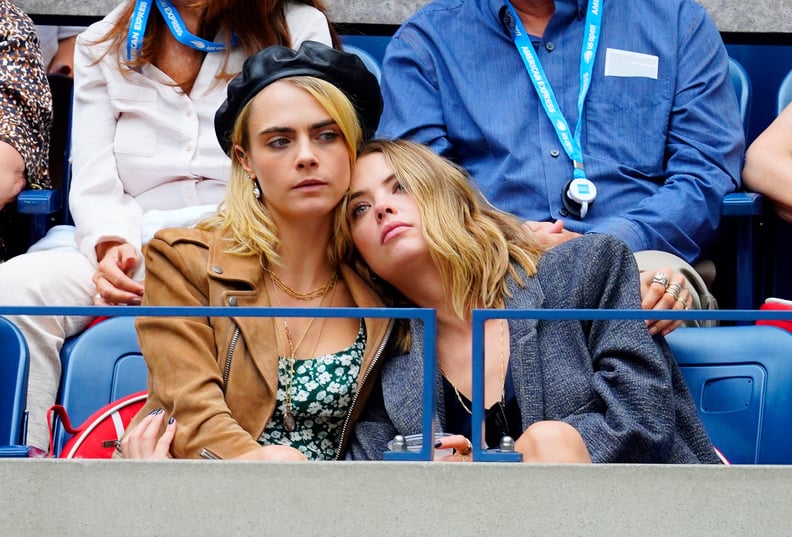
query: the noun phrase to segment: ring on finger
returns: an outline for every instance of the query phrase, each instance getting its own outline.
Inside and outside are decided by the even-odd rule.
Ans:
[[[669,287],[668,286],[668,280],[667,276],[663,273],[661,272],[657,272],[652,279],[652,283],[657,283],[661,285],[665,288]]]
[[[681,285],[677,283],[671,283],[666,287],[665,293],[671,295],[675,300],[679,299],[680,293],[682,289]]]
[[[688,309],[688,306],[687,301],[679,297],[678,296],[675,300],[678,302],[682,304],[684,309]]]
[[[472,452],[472,445],[470,441],[466,438],[466,444],[465,448],[462,449],[457,451],[457,452],[463,459]]]
[[[97,292],[94,297],[95,300],[101,300],[103,298],[101,293]]]

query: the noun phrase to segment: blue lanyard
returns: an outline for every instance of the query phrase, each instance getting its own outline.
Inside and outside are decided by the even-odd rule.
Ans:
[[[589,0],[580,63],[580,85],[577,103],[578,118],[574,133],[570,134],[569,125],[561,111],[551,86],[542,68],[540,61],[526,30],[510,0],[505,0],[514,20],[513,39],[521,56],[547,116],[550,120],[565,151],[573,163],[573,178],[578,179],[585,179],[581,139],[581,129],[584,104],[591,82],[600,34],[602,19],[602,0]]]
[[[227,49],[225,44],[209,41],[194,35],[188,31],[176,7],[168,0],[155,0],[158,8],[173,36],[183,45],[205,52],[221,52]],[[130,24],[127,42],[127,56],[130,61],[137,59],[141,51],[148,18],[151,11],[151,0],[137,0]],[[232,36],[232,45],[238,43],[236,37]]]

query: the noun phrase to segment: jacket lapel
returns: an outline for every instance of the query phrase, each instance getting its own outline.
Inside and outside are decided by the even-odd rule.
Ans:
[[[423,323],[415,318],[410,324],[411,338],[411,346],[409,354],[399,356],[391,359],[383,366],[382,377],[382,384],[385,406],[397,430],[402,434],[417,434],[422,432],[422,424],[424,361],[424,350]],[[432,420],[442,428],[445,423],[445,414],[442,385],[442,377],[437,369],[435,375],[435,382],[436,412]]]
[[[212,296],[212,305],[243,307],[270,307],[271,303],[264,287],[263,271],[257,256],[243,256],[225,252],[226,242],[219,238],[211,243],[207,269],[210,279],[218,281],[220,285],[216,286],[218,296]],[[272,317],[231,316],[231,320],[239,327],[242,340],[252,361],[272,394],[276,394],[278,386],[277,363],[279,353]]]
[[[523,430],[534,422],[544,419],[544,394],[541,357],[537,355],[538,345],[538,320],[534,319],[509,320],[510,340],[510,365],[516,397],[519,405],[522,420]],[[509,287],[512,297],[506,300],[506,309],[539,309],[543,307],[544,297],[538,278],[528,276],[518,267],[518,272],[526,287],[520,287],[510,276]]]

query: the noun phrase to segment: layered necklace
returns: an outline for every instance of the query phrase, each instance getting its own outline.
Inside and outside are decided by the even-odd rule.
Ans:
[[[299,338],[295,341],[291,330],[288,325],[286,318],[281,318],[286,338],[286,344],[289,354],[285,356],[288,361],[288,381],[284,391],[285,410],[283,416],[283,428],[290,433],[296,429],[296,421],[293,409],[293,400],[296,354],[316,318],[311,317]],[[304,293],[296,291],[276,276],[268,268],[263,267],[273,284],[272,297],[277,307],[282,307],[277,292],[276,287],[295,299],[306,301],[321,297],[318,307],[322,307],[329,295],[331,305],[334,292],[330,293],[334,289],[338,279],[338,271],[334,272],[328,282],[314,290]],[[325,323],[325,318],[322,318],[321,325],[310,356],[314,355],[317,346]],[[278,338],[278,349],[282,347],[276,320],[274,317],[275,331]]]
[[[313,290],[303,293],[297,291],[291,287],[271,271],[268,267],[264,266],[263,268],[269,276],[274,285],[293,298],[306,301],[325,296],[336,284],[338,277],[338,271],[334,272],[330,279],[323,285]]]
[[[505,406],[505,389],[506,363],[508,359],[504,352],[504,324],[508,322],[504,319],[499,321],[499,325],[500,329],[499,334],[499,358],[501,377],[501,404]],[[472,410],[464,401],[457,387],[452,383],[442,367],[438,364],[440,371],[454,390],[457,400],[465,411],[470,415],[472,415]]]

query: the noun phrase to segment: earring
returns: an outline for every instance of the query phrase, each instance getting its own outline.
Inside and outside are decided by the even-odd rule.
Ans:
[[[253,194],[256,199],[260,200],[261,198],[261,192],[255,177],[251,176],[253,175],[248,174],[249,179],[253,182]]]

